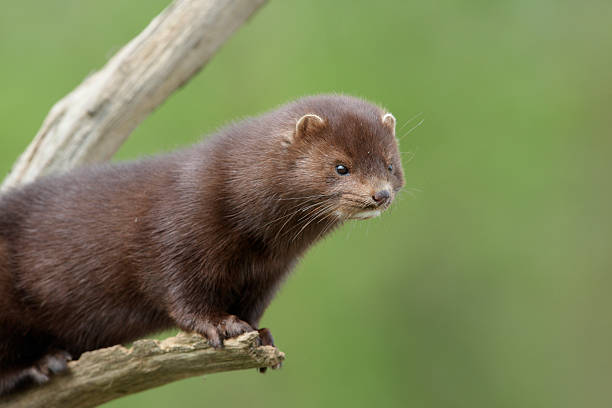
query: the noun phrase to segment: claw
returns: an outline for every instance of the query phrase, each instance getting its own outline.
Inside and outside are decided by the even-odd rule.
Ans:
[[[267,328],[260,328],[262,329],[258,329],[260,342],[262,346],[271,346],[275,347],[274,340],[269,329]]]
[[[269,329],[267,328],[258,329],[259,335],[259,346],[271,346],[275,347],[274,340]],[[267,370],[267,367],[260,367],[258,369],[260,373],[265,374]],[[281,367],[280,363],[270,368],[277,369]]]
[[[223,348],[223,342],[225,339],[238,336],[244,333],[253,331],[253,328],[247,323],[239,319],[233,315],[226,315],[226,316],[218,320],[206,323],[203,331],[210,345],[215,348]]]
[[[23,377],[25,378],[29,377],[35,384],[43,384],[49,381],[50,377],[42,372],[41,371],[40,369],[34,367],[30,367],[30,368],[26,370],[26,375]]]
[[[214,348],[218,349],[223,347],[223,343],[220,334],[216,328],[211,325],[207,327],[205,331],[205,335],[207,339],[210,346]]]

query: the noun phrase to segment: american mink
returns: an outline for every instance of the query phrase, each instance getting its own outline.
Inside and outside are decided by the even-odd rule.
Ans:
[[[395,132],[395,117],[379,107],[358,98],[340,95],[321,95],[300,99],[267,113],[227,126],[203,142],[185,150],[132,162],[79,168],[64,174],[48,176],[0,195],[0,395],[21,384],[47,382],[51,374],[64,370],[70,357],[77,358],[86,351],[130,341],[150,333],[174,327],[204,335],[213,347],[222,347],[223,339],[258,329],[261,317],[279,285],[308,247],[346,220],[376,217],[389,206],[404,183]],[[267,329],[259,329],[263,344],[272,344],[272,337]]]

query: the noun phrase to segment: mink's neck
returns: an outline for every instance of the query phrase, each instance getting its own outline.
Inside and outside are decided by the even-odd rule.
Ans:
[[[225,202],[222,210],[227,216],[223,218],[245,239],[249,240],[254,238],[271,250],[290,253],[298,255],[303,252],[310,246],[340,225],[340,221],[333,211],[333,203],[323,199],[301,198],[291,194],[271,193],[261,194],[251,192],[250,196],[243,196],[241,200],[236,200],[232,197],[231,202]],[[273,186],[269,186],[269,191],[273,191]]]
[[[302,251],[323,237],[339,225],[339,221],[335,215],[329,211],[325,211],[328,205],[324,202],[314,203],[311,201],[297,202],[299,203],[288,201],[292,204],[280,201],[280,204],[275,207],[273,211],[268,211],[267,220],[261,231],[262,237],[269,245],[280,249]]]

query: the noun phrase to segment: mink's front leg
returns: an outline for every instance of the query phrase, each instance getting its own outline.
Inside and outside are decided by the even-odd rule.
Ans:
[[[172,290],[167,293],[166,304],[168,315],[182,331],[197,333],[207,338],[209,344],[215,348],[222,348],[224,339],[235,337],[244,333],[256,331],[251,325],[237,317],[236,313],[228,308],[225,299],[226,295],[223,290],[223,285],[210,276],[196,277],[177,266],[176,271],[177,280],[171,283]]]
[[[273,336],[268,328],[258,328],[260,320],[266,308],[270,302],[275,288],[271,288],[271,290],[263,296],[253,298],[246,301],[243,298],[243,302],[237,310],[237,315],[241,317],[259,332],[260,346],[271,346],[275,347]],[[267,371],[267,367],[262,367],[258,369],[260,373],[264,373]],[[271,368],[277,369],[281,367],[281,363]]]

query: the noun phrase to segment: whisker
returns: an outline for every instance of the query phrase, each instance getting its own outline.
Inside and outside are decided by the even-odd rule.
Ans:
[[[277,218],[270,221],[262,226],[264,227],[268,226],[286,217],[289,217],[298,213],[299,212],[305,210],[302,206],[303,203],[298,203],[288,209],[289,213],[287,214],[282,215]],[[319,202],[315,202],[315,204],[317,203]]]
[[[421,119],[418,123],[402,136],[398,138],[400,140],[407,136],[409,134],[421,125],[423,124],[424,120],[425,119]]]
[[[275,240],[282,236],[281,233],[284,228],[295,215],[302,211],[306,211],[301,207],[295,211],[290,214],[291,216],[286,219],[284,223],[283,223],[275,236]],[[314,204],[318,204],[321,202],[318,202]],[[291,230],[290,228],[289,232]]]
[[[406,155],[403,160],[404,164],[408,164],[409,163],[415,158],[416,154],[415,152],[400,152],[401,156]]]
[[[348,197],[344,197],[345,201],[352,203],[358,204],[360,208],[368,208],[372,206],[373,205],[369,202],[361,199],[355,199]]]
[[[281,198],[277,198],[278,201],[295,200],[301,200],[311,198],[318,198],[331,197],[334,195],[332,194],[319,194],[315,195],[299,197],[291,197]]]
[[[307,221],[302,227],[293,237],[290,242],[294,242],[299,236],[308,226],[322,214],[322,212],[318,212]]]
[[[423,112],[420,112],[414,116],[404,123],[398,130],[398,132],[402,130],[404,128],[410,123],[423,114]]]
[[[334,207],[336,203],[327,203],[321,207],[316,209],[309,220],[305,223],[302,227],[294,236],[291,240],[291,242],[295,241],[304,230],[314,221],[323,215],[325,217],[328,213],[328,211]]]
[[[317,236],[316,240],[318,241],[332,226],[336,224],[336,220],[331,214],[328,214],[328,218],[330,218],[329,222],[326,225],[323,230],[321,230]]]

